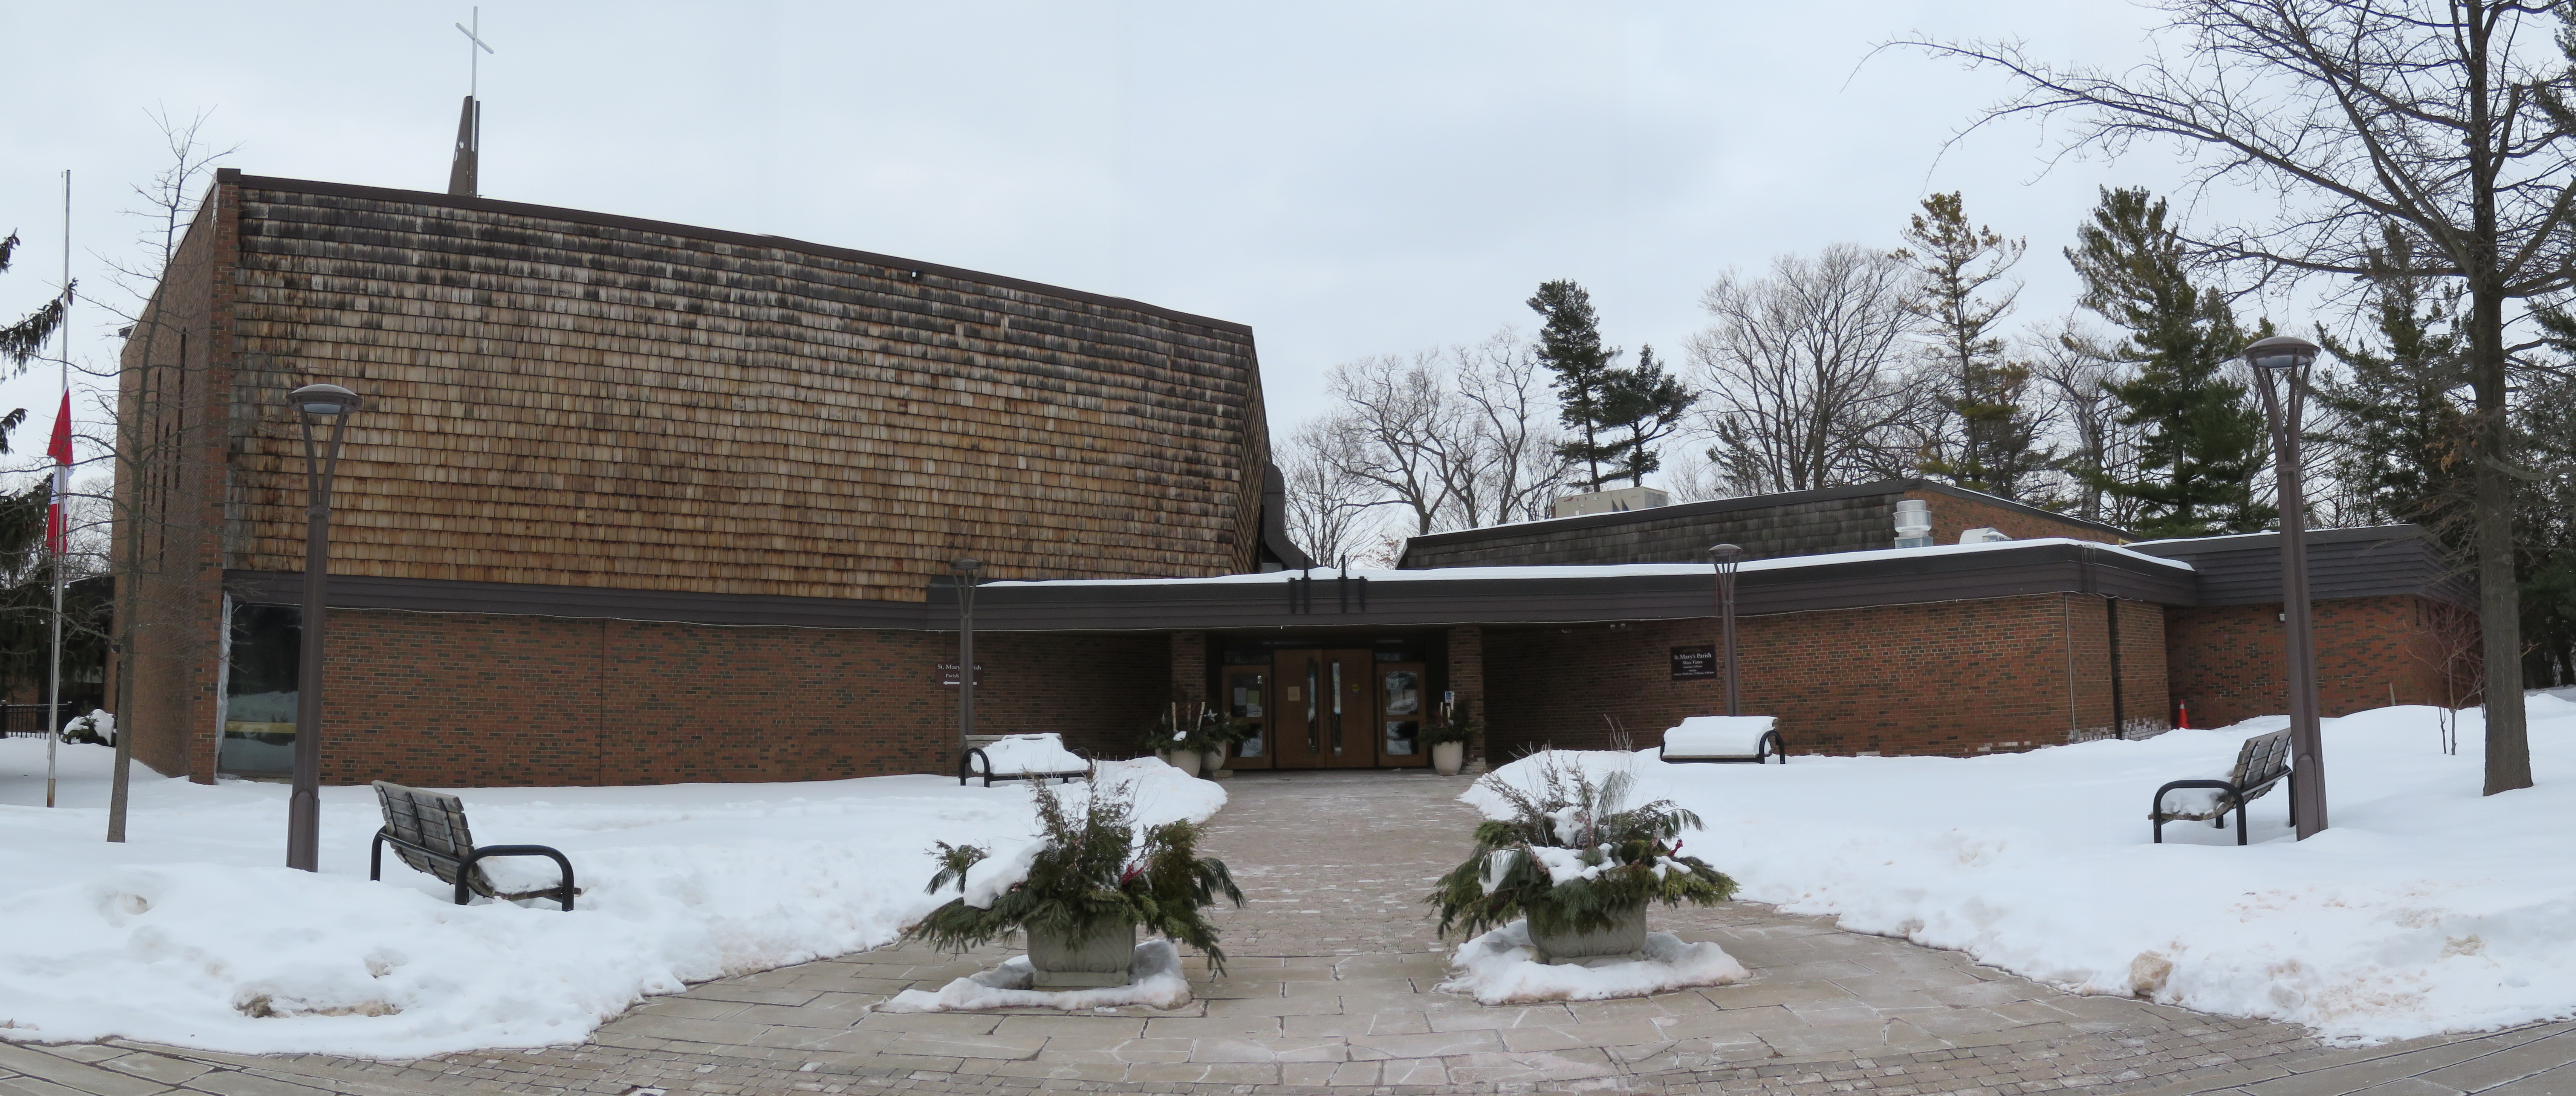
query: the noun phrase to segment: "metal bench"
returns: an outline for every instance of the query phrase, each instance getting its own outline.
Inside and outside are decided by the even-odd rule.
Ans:
[[[967,738],[969,747],[959,760],[959,784],[964,787],[972,779],[981,777],[983,787],[990,787],[994,781],[1024,780],[1039,781],[1050,779],[1066,782],[1086,778],[1091,770],[1087,759],[1081,769],[999,771],[988,749],[1009,739],[1051,739],[1058,750],[1082,760],[1080,755],[1062,747],[1060,736],[1049,733],[1038,735],[974,735]]]
[[[577,889],[572,866],[559,850],[539,845],[474,846],[461,800],[455,795],[379,781],[372,783],[378,795],[385,823],[372,840],[370,856],[370,880],[380,880],[383,847],[391,843],[404,864],[453,885],[455,904],[467,905],[471,893],[498,900],[550,898],[559,900],[564,911],[573,911]],[[538,856],[552,858],[562,871],[558,886],[518,892],[500,892],[479,865],[486,858]]]
[[[2232,810],[2237,816],[2237,844],[2247,845],[2246,804],[2268,793],[2275,785],[2293,780],[2290,773],[2290,731],[2286,729],[2246,739],[2228,778],[2169,781],[2158,790],[2149,813],[2156,843],[2162,843],[2162,825],[2173,820],[2211,820],[2216,828],[2224,829],[2226,815]],[[2211,792],[2205,803],[2180,805],[2174,810],[2166,810],[2166,797],[2170,792],[2204,788]],[[2295,825],[2295,796],[2290,821]]]

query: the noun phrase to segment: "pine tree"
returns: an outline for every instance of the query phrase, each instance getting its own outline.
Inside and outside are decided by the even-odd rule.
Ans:
[[[2377,348],[2320,334],[2320,342],[2349,375],[2325,380],[2315,389],[2318,405],[2333,413],[2333,421],[2317,433],[2333,447],[2336,479],[2364,495],[2369,518],[2422,525],[2462,553],[2470,547],[2467,513],[2474,491],[2469,413],[2455,394],[2467,387],[2466,362],[2455,320],[2460,290],[2440,288],[2436,279],[2416,272],[2412,242],[2393,224],[2373,256],[2374,274],[2363,304],[2383,344]]]
[[[33,313],[13,324],[0,328],[0,357],[22,369],[41,349],[44,343],[61,324],[73,297],[73,288],[68,286]],[[0,274],[8,271],[13,253],[20,244],[19,238],[14,232],[0,239]]]
[[[2141,188],[2105,189],[2089,223],[2078,229],[2078,245],[2065,252],[2086,287],[2080,303],[2128,332],[2119,355],[2138,371],[2113,387],[2127,425],[2146,427],[2135,477],[2099,484],[2107,493],[2139,504],[2135,533],[2158,538],[2262,531],[2278,517],[2276,508],[2256,502],[2252,490],[2268,449],[2268,428],[2245,388],[2222,374],[2226,361],[2240,353],[2247,340],[2222,294],[2194,285],[2182,240],[2167,224],[2167,204]]]
[[[2019,286],[1995,286],[2025,252],[2026,243],[1969,223],[1959,191],[1927,197],[1903,234],[1908,245],[1894,256],[1916,268],[1916,284],[1904,307],[1924,322],[1945,393],[1941,401],[1954,416],[1921,461],[1921,471],[1967,488],[2017,500],[2030,488],[2029,479],[2054,463],[2055,453],[2037,443],[2043,423],[2024,403],[2033,372],[2027,364],[2003,360],[2004,341],[1992,334],[2014,305]]]
[[[1624,438],[1607,447],[1614,462],[1607,478],[1629,477],[1635,486],[1642,486],[1643,475],[1661,468],[1660,456],[1652,447],[1654,442],[1674,432],[1700,395],[1663,370],[1663,364],[1653,356],[1651,345],[1642,346],[1636,367],[1612,371],[1604,406],[1605,424],[1627,432]]]
[[[1588,473],[1579,479],[1588,491],[1599,491],[1608,478],[1602,474],[1601,462],[1616,459],[1626,446],[1621,442],[1603,443],[1599,435],[1614,422],[1608,413],[1620,379],[1612,365],[1620,351],[1602,347],[1597,318],[1587,291],[1569,279],[1545,282],[1526,304],[1544,318],[1537,353],[1540,362],[1555,374],[1561,422],[1580,436],[1557,446],[1557,453],[1570,462],[1583,463]]]

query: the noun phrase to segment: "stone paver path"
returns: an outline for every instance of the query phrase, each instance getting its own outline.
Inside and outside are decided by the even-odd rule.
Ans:
[[[1654,911],[1654,927],[1721,943],[1756,975],[1748,984],[1629,1000],[1491,1008],[1437,990],[1446,966],[1422,900],[1433,878],[1463,858],[1474,816],[1453,801],[1466,782],[1424,773],[1242,775],[1204,848],[1232,864],[1250,903],[1222,916],[1230,968],[1222,979],[1191,960],[1196,1001],[1184,1009],[891,1014],[868,1007],[903,988],[932,988],[1012,954],[1002,947],[959,958],[899,947],[714,982],[640,1005],[581,1046],[457,1055],[411,1062],[368,1062],[317,1056],[237,1056],[117,1043],[50,1048],[0,1047],[0,1096],[159,1096],[176,1088],[222,1096],[436,1093],[999,1093],[1075,1091],[1231,1093],[1668,1092],[2017,1096],[2063,1088],[2176,1096],[2484,1096],[2575,1096],[2576,1024],[2358,1050],[2328,1050],[2287,1025],[2208,1016],[2130,999],[2070,995],[1939,952],[1742,902],[1714,910]]]

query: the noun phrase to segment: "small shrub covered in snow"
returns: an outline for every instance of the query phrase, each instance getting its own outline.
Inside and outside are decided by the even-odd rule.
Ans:
[[[1042,783],[1031,787],[1042,836],[1009,856],[997,858],[980,846],[936,843],[940,866],[925,891],[934,894],[953,883],[961,894],[904,930],[903,937],[960,952],[1021,930],[1038,929],[1077,943],[1104,932],[1119,933],[1135,925],[1201,950],[1219,974],[1225,967],[1216,931],[1200,912],[1221,893],[1239,906],[1245,899],[1222,861],[1195,854],[1201,827],[1184,819],[1136,830],[1132,789],[1124,783],[1105,783],[1095,772],[1078,806]]]
[[[1476,828],[1474,854],[1440,880],[1431,901],[1439,907],[1443,935],[1457,927],[1474,934],[1526,917],[1532,929],[1549,935],[1608,930],[1616,916],[1651,903],[1713,905],[1731,898],[1737,883],[1698,858],[1680,854],[1682,830],[1701,828],[1700,818],[1666,799],[1623,809],[1634,782],[1633,772],[1615,770],[1597,779],[1581,765],[1564,761],[1553,751],[1480,778],[1477,787],[1502,803],[1501,817],[1483,822]],[[1508,773],[1528,774],[1518,783]]]
[[[114,715],[101,709],[94,709],[88,714],[72,718],[61,728],[61,740],[66,743],[111,744],[116,720]]]

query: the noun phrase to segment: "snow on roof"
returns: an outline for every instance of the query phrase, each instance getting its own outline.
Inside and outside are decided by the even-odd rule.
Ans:
[[[2133,542],[2131,546],[2139,548],[2191,544],[2217,546],[2226,541],[2250,541],[2259,538],[2276,538],[2280,535],[2278,529],[2260,532],[2193,537],[2169,538]],[[2327,534],[2365,535],[2374,533],[2392,537],[2404,536],[2421,531],[2418,526],[2399,523],[2385,525],[2333,528],[2313,528],[2306,531],[2308,536],[2315,537]]]
[[[984,587],[1021,586],[1069,587],[1077,586],[1205,585],[1278,583],[1302,577],[1363,577],[1375,582],[1601,578],[1652,576],[1708,576],[1712,563],[1643,563],[1639,564],[1502,566],[1413,569],[1314,568],[1311,572],[1287,571],[1226,575],[1203,578],[1001,581],[979,584]],[[2118,546],[2069,538],[2035,539],[1830,553],[1745,561],[1740,572],[1775,571],[1896,559],[2003,551],[2046,545],[2085,545],[2141,562],[2188,571],[2195,570],[2189,562],[2140,553]]]

